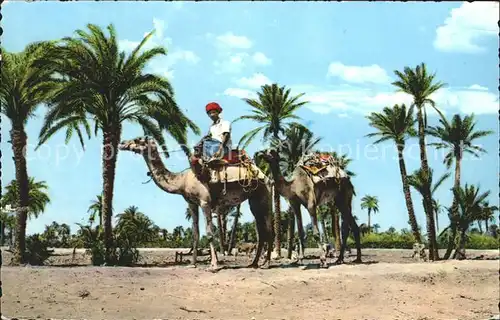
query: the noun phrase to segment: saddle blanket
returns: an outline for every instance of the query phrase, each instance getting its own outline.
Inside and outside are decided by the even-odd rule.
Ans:
[[[258,167],[253,164],[247,165],[225,165],[218,167],[213,168],[209,168],[210,176],[209,183],[222,183],[226,182],[228,183],[233,182],[255,180],[260,180],[266,183],[270,180]]]
[[[325,180],[334,178],[339,179],[348,177],[347,173],[338,166],[330,165],[326,165],[319,168],[312,167],[302,165],[301,167],[305,170],[311,173],[311,177],[314,183],[318,183]]]

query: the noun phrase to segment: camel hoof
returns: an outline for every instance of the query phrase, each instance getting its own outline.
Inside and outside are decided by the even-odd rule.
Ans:
[[[358,258],[354,260],[353,263],[360,264],[362,263],[362,259],[360,258]]]
[[[270,262],[268,261],[265,262],[258,268],[263,269],[269,269],[270,267]]]
[[[257,269],[258,268],[258,264],[257,263],[253,263],[251,264],[250,264],[246,267],[248,268],[252,268]]]
[[[339,259],[341,258],[337,259],[334,263],[334,265],[339,265],[343,264],[344,260],[343,262],[343,259]]]
[[[216,273],[223,269],[223,267],[217,266],[213,266],[209,268],[208,267],[207,271],[212,273]]]
[[[295,266],[300,264],[299,261],[299,259],[294,260],[290,261],[290,265]]]

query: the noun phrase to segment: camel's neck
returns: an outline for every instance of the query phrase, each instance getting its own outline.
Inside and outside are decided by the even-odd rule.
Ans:
[[[274,182],[275,180],[275,187],[278,192],[283,196],[288,199],[290,198],[292,194],[291,189],[291,182],[286,181],[279,168],[278,164],[276,160],[272,160],[268,163],[270,164],[270,169],[273,176]]]
[[[153,181],[163,190],[169,193],[180,193],[182,185],[182,175],[176,174],[171,172],[166,168],[161,159],[159,152],[156,150],[151,150],[143,155],[149,170],[151,173]]]

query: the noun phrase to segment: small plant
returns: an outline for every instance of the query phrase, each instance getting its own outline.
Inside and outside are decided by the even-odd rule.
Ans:
[[[81,247],[86,248],[86,253],[91,255],[92,265],[97,266],[103,265],[105,260],[105,248],[104,243],[102,237],[102,229],[100,226],[92,227],[92,225],[85,225],[77,224],[80,228],[78,237],[78,241],[76,241],[74,246],[73,255],[74,255],[77,247]]]
[[[28,264],[33,265],[43,265],[46,260],[50,257],[54,250],[48,250],[48,242],[42,237],[38,234],[34,234],[26,238],[26,245],[25,260]]]

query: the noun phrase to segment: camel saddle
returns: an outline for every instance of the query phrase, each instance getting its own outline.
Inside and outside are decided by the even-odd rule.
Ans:
[[[334,158],[330,154],[318,152],[313,153],[304,155],[298,165],[307,172],[312,179],[314,183],[317,183],[331,178],[338,179],[347,177],[346,172],[340,168]]]
[[[246,181],[255,180],[260,180],[267,181],[267,177],[253,162],[244,150],[233,149],[221,159],[212,159],[203,165],[208,169],[210,177],[209,183],[225,183]]]

